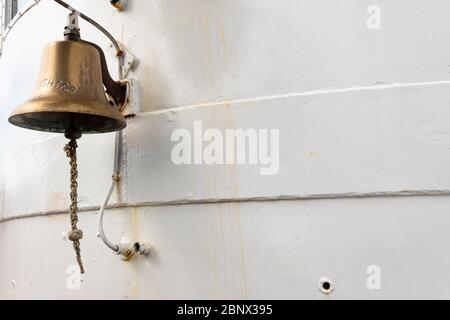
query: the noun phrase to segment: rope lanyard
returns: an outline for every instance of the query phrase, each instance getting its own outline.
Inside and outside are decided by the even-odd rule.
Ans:
[[[77,228],[78,218],[77,211],[78,213],[77,198],[78,197],[77,190],[78,185],[77,180],[78,176],[77,165],[77,157],[76,148],[78,147],[77,143],[75,139],[71,139],[69,143],[63,148],[66,154],[70,159],[70,168],[71,166],[70,175],[70,194],[71,202],[70,211],[71,229],[68,234],[69,240],[73,242],[73,246],[75,250],[76,254],[76,258],[82,275],[84,273],[84,269],[83,264],[81,259],[80,248],[80,241],[83,236],[83,231]]]

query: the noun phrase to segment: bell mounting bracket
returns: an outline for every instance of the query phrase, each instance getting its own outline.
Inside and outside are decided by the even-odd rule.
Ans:
[[[100,55],[101,64],[102,76],[103,83],[109,96],[114,100],[115,105],[121,108],[126,104],[127,94],[126,95],[127,88],[127,84],[120,82],[115,81],[110,75],[108,69],[106,60],[105,55],[102,49],[96,44],[87,41],[81,40],[85,43],[90,45],[97,49]]]

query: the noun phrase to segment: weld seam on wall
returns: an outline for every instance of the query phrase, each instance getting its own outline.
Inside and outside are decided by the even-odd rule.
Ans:
[[[190,199],[182,199],[167,201],[153,201],[128,203],[127,202],[108,205],[106,209],[116,209],[142,207],[162,207],[186,205],[218,204],[229,203],[264,202],[287,201],[335,200],[344,199],[390,198],[401,197],[425,197],[450,196],[450,190],[404,190],[400,191],[385,191],[360,193],[356,192],[324,194],[296,195],[263,196],[259,197],[227,198]],[[70,210],[55,210],[51,211],[47,211],[24,214],[14,216],[0,219],[0,224],[11,221],[16,220],[37,217],[64,214],[68,214]],[[98,206],[87,206],[79,208],[79,212],[86,212],[97,211],[101,208]]]
[[[370,91],[384,90],[388,89],[424,87],[428,86],[445,85],[450,85],[450,80],[440,80],[436,81],[423,82],[409,83],[403,83],[381,84],[366,86],[360,86],[343,88],[333,89],[320,89],[296,93],[278,94],[277,95],[263,96],[252,98],[248,98],[232,100],[227,100],[215,102],[211,102],[163,109],[159,108],[156,110],[145,112],[141,112],[135,115],[138,116],[148,116],[189,110],[198,108],[220,106],[234,104],[242,104],[254,102],[266,101],[296,97],[304,97],[320,95],[334,94],[355,92]]]

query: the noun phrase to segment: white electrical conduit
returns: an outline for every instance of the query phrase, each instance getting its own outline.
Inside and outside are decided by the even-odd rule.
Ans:
[[[112,177],[112,181],[108,192],[101,206],[99,211],[98,228],[98,233],[101,238],[107,247],[117,253],[121,250],[120,245],[115,244],[110,241],[107,237],[104,231],[103,226],[103,221],[104,213],[113,192],[117,183],[119,183],[121,176],[121,164],[122,146],[123,140],[122,131],[118,131],[115,138],[114,161],[114,171]],[[127,87],[125,105],[121,108],[125,107],[129,98],[130,90],[130,83],[126,80]],[[122,76],[121,74],[121,81],[125,81]]]
[[[99,211],[98,228],[98,233],[101,238],[105,244],[107,246],[112,250],[115,252],[119,252],[119,247],[118,245],[111,242],[107,237],[104,231],[103,226],[103,219],[105,210],[109,200],[115,187],[116,182],[117,181],[113,180],[110,187],[106,197],[102,204],[102,205]]]
[[[103,226],[103,219],[105,210],[108,203],[117,183],[119,182],[120,178],[120,171],[122,148],[121,149],[122,143],[122,131],[116,132],[115,144],[115,148],[114,155],[115,153],[114,166],[114,172],[112,177],[112,181],[108,192],[105,198],[99,211],[98,227],[98,231],[99,235],[105,244],[108,247],[115,252],[119,252],[120,248],[119,245],[112,243],[107,237],[104,231]]]

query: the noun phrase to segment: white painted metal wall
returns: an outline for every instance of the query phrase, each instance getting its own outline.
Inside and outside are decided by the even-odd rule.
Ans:
[[[321,298],[450,298],[450,258],[447,254],[450,222],[450,43],[449,0],[397,0],[313,0],[218,0],[131,0],[129,11],[118,13],[105,1],[74,0],[69,2],[104,25],[139,58],[139,65],[131,76],[139,79],[143,90],[141,113],[130,121],[125,133],[125,172],[120,191],[112,200],[119,208],[106,211],[106,232],[117,241],[122,236],[150,240],[156,249],[152,256],[124,262],[110,252],[96,235],[96,210],[82,211],[79,223],[85,234],[81,245],[87,271],[80,290],[69,290],[67,268],[75,263],[71,243],[62,237],[69,227],[68,214],[48,215],[44,213],[68,208],[68,161],[62,149],[66,141],[62,136],[24,130],[8,125],[7,118],[14,106],[28,98],[36,80],[42,48],[49,41],[60,39],[67,13],[51,1],[42,1],[18,22],[4,44],[0,65],[0,284],[0,298],[251,298]],[[192,130],[194,121],[202,121],[206,128],[243,128],[280,129],[280,171],[275,176],[260,176],[259,167],[247,165],[219,166],[174,166],[171,161],[171,134],[176,127]],[[96,207],[101,203],[109,186],[113,162],[113,134],[82,137],[79,150],[80,208]],[[381,268],[381,290],[368,290],[366,269],[373,264]],[[368,7],[373,4],[381,8],[381,30],[367,29]],[[82,36],[107,48],[109,43],[95,30],[82,21]],[[318,280],[326,275],[334,282],[335,289],[329,297],[318,291]],[[115,65],[113,54],[109,54],[111,70]]]

